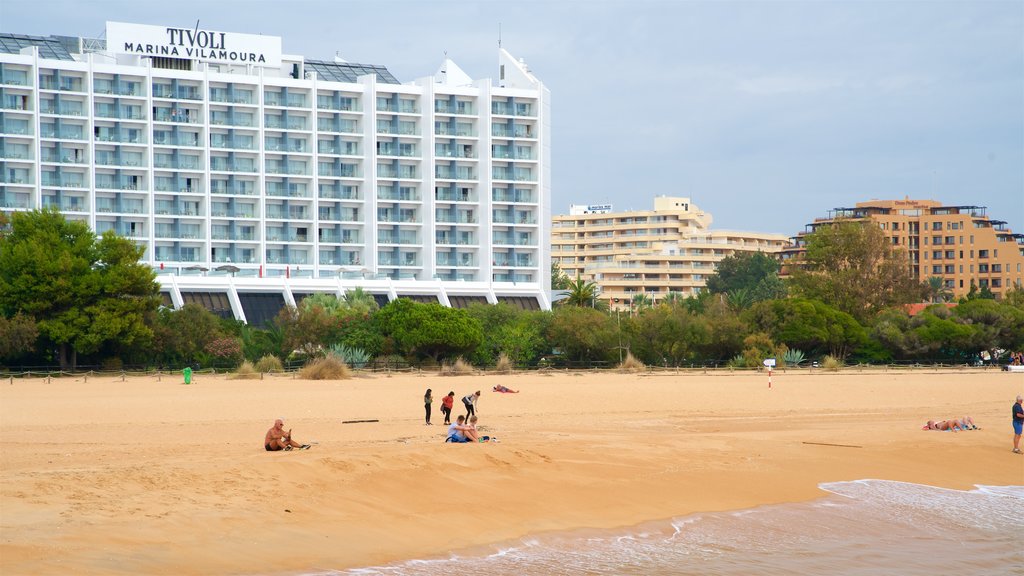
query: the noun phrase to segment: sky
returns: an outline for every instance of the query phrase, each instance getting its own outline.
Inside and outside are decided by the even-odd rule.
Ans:
[[[447,55],[474,79],[497,77],[497,42],[525,62],[552,93],[552,213],[566,214],[570,204],[612,203],[615,210],[650,209],[657,195],[684,196],[714,217],[713,228],[794,234],[830,209],[872,199],[934,199],[949,205],[987,205],[989,217],[1006,221],[1015,232],[1024,232],[1024,1],[815,1],[521,0],[511,1],[181,0],[0,0],[0,31],[36,35],[102,36],[106,20],[169,26],[196,27],[220,31],[282,36],[283,53],[330,60],[336,53],[349,62],[384,65],[403,83],[434,74]]]

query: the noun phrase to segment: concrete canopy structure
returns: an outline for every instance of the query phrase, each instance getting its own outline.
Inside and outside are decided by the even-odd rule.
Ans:
[[[608,204],[572,206],[569,215],[554,215],[551,233],[552,259],[571,278],[581,278],[595,282],[600,289],[600,299],[607,301],[612,309],[628,308],[635,296],[643,294],[654,304],[672,293],[690,297],[704,288],[708,276],[715,273],[717,262],[738,252],[755,251],[775,254],[787,243],[787,236],[779,234],[711,230],[712,216],[691,203],[689,198],[660,196],[654,198],[654,210],[617,212]]]
[[[447,58],[436,74],[400,84],[385,67],[305,58],[282,52],[279,37],[108,22],[105,40],[0,34],[0,210],[13,211],[55,206],[68,218],[86,221],[98,234],[111,229],[144,247],[144,261],[157,270],[167,303],[180,307],[195,292],[203,303],[249,321],[243,294],[269,294],[278,307],[301,298],[294,290],[339,293],[356,285],[389,299],[405,295],[459,307],[465,298],[492,303],[510,297],[526,308],[550,308],[550,257],[546,242],[550,212],[550,92],[521,61],[499,47],[498,80],[473,80]]]

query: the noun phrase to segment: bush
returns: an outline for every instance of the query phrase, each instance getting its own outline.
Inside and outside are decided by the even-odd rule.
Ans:
[[[512,362],[506,354],[503,352],[499,354],[499,357],[496,364],[496,370],[502,372],[512,372],[513,368]]]
[[[626,358],[620,363],[618,367],[620,371],[629,372],[643,372],[646,368],[643,362],[634,357],[630,351],[627,351]]]
[[[831,355],[824,356],[822,363],[822,368],[829,371],[839,371],[839,369],[843,367],[844,363],[842,360]]]
[[[248,361],[244,361],[239,367],[235,373],[230,376],[230,379],[260,379],[260,372],[254,367],[252,363]]]
[[[374,359],[373,366],[377,369],[401,369],[406,368],[410,365],[402,355],[392,354],[391,355],[381,356]]]
[[[350,378],[350,372],[348,366],[342,361],[333,355],[329,355],[323,358],[317,358],[308,363],[301,369],[299,374],[301,378],[312,380],[337,380]]]
[[[726,366],[730,368],[746,368],[747,364],[746,360],[742,354],[737,355],[727,362]]]
[[[472,374],[474,370],[473,366],[459,357],[454,362],[446,363],[443,367],[443,373],[451,375],[461,375]]]
[[[348,364],[351,368],[363,368],[368,364],[371,359],[370,354],[359,348],[351,347],[344,344],[334,344],[330,350],[330,354],[336,356]]]
[[[110,357],[104,359],[101,363],[101,371],[119,371],[123,369],[123,363],[120,357]]]
[[[259,373],[265,373],[280,372],[284,371],[282,362],[278,357],[268,354],[259,359],[255,365],[255,371]],[[250,363],[246,362],[243,366]]]
[[[796,349],[788,349],[784,355],[784,360],[786,365],[799,366],[799,364],[805,361],[805,357],[804,353],[800,350]]]

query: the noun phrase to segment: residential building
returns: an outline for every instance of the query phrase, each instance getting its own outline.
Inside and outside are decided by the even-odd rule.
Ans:
[[[505,301],[527,308],[550,308],[550,257],[546,243],[550,218],[550,93],[523,62],[499,47],[497,80],[474,80],[447,58],[435,73],[402,84],[383,66],[311,59],[282,52],[280,37],[108,22],[104,40],[0,34],[0,210],[11,211],[56,206],[70,219],[86,221],[98,234],[111,229],[144,247],[143,261],[155,269],[168,306],[196,300],[223,314],[260,324],[269,313],[315,292],[338,293],[360,286],[386,301],[402,296],[454,306]]]
[[[798,261],[806,249],[806,236],[818,228],[844,220],[876,223],[895,247],[906,250],[913,275],[924,283],[933,277],[940,278],[943,285],[953,297],[965,296],[973,285],[990,289],[997,298],[1015,286],[1021,286],[1024,278],[1024,234],[1015,234],[1007,226],[1007,222],[989,218],[986,207],[970,205],[946,206],[935,200],[874,200],[858,203],[852,208],[836,208],[829,210],[827,217],[817,219],[796,236],[781,254],[784,263]]]
[[[705,288],[707,277],[715,273],[717,263],[727,256],[746,251],[774,254],[787,243],[787,237],[780,234],[711,230],[712,216],[691,203],[689,198],[661,196],[654,198],[654,210],[615,212],[611,205],[571,206],[570,215],[554,215],[551,232],[552,260],[571,278],[581,278],[595,282],[600,288],[600,299],[608,302],[612,309],[627,308],[637,295],[645,294],[653,304],[673,292],[690,297]]]

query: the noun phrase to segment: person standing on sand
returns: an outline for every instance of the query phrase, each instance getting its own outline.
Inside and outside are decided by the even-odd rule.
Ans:
[[[451,425],[451,414],[454,402],[454,391],[450,391],[447,395],[442,398],[441,405],[442,403],[441,410],[444,415],[444,425]]]
[[[1014,436],[1013,443],[1014,445],[1013,452],[1021,455],[1020,442],[1022,434],[1022,429],[1024,429],[1024,407],[1022,407],[1022,402],[1024,399],[1021,395],[1017,395],[1015,403],[1012,408]]]
[[[270,451],[291,450],[295,448],[305,450],[310,448],[310,444],[300,444],[291,439],[291,429],[284,433],[282,419],[276,419],[273,427],[267,431],[265,438],[265,450]]]
[[[424,398],[425,411],[426,425],[431,425],[430,419],[431,417],[432,391],[429,387],[426,391]]]
[[[480,399],[481,392],[478,390],[472,394],[465,396],[462,400],[467,410],[466,419],[468,419],[477,413],[477,409],[476,408],[479,397]]]

